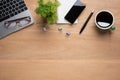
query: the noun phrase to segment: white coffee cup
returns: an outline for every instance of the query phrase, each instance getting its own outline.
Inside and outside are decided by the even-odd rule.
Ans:
[[[98,12],[95,17],[95,23],[98,28],[103,30],[112,29],[110,30],[115,30],[115,27],[113,26],[114,24],[114,17],[112,13],[110,11],[106,10],[102,10]]]

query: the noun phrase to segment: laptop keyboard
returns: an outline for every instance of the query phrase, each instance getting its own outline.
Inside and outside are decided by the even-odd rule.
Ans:
[[[24,2],[24,0],[0,0],[0,22],[14,16],[26,10],[27,10],[27,8]]]

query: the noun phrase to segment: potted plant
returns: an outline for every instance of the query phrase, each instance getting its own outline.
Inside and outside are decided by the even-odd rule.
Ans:
[[[50,1],[44,2],[43,0],[39,0],[38,2],[39,6],[36,8],[35,12],[40,15],[41,15],[42,19],[43,18],[45,24],[44,25],[45,28],[47,25],[55,23],[57,19],[57,7],[61,4],[56,0],[53,2],[49,0]]]

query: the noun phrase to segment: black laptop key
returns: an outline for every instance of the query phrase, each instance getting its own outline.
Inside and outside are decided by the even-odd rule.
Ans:
[[[15,12],[15,15],[19,13]]]
[[[4,1],[3,0],[3,4],[6,4],[8,2]]]
[[[11,0],[6,0],[6,2],[9,2],[13,0]]]
[[[13,3],[16,3],[16,0],[14,0]]]
[[[14,4],[17,6],[19,6],[19,4]]]
[[[23,4],[19,6],[20,9],[24,7],[25,5],[24,6]]]
[[[12,9],[13,14],[15,11],[15,9]]]
[[[0,1],[0,7],[2,5],[2,1]]]
[[[11,5],[13,5],[13,2],[8,3]]]
[[[28,10],[28,8],[26,7],[24,7],[24,10]]]
[[[8,4],[7,2],[6,6],[10,6],[9,2]]]
[[[14,16],[13,12],[12,14],[11,12],[10,17]]]
[[[15,8],[15,5],[12,5],[13,8]]]
[[[22,1],[20,2],[18,3],[20,4],[24,4],[24,2]]]

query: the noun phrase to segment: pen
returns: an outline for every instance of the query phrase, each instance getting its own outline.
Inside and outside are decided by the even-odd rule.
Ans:
[[[79,34],[81,34],[85,28],[87,24],[92,16],[94,12],[94,10],[93,10],[88,17],[80,31]]]

